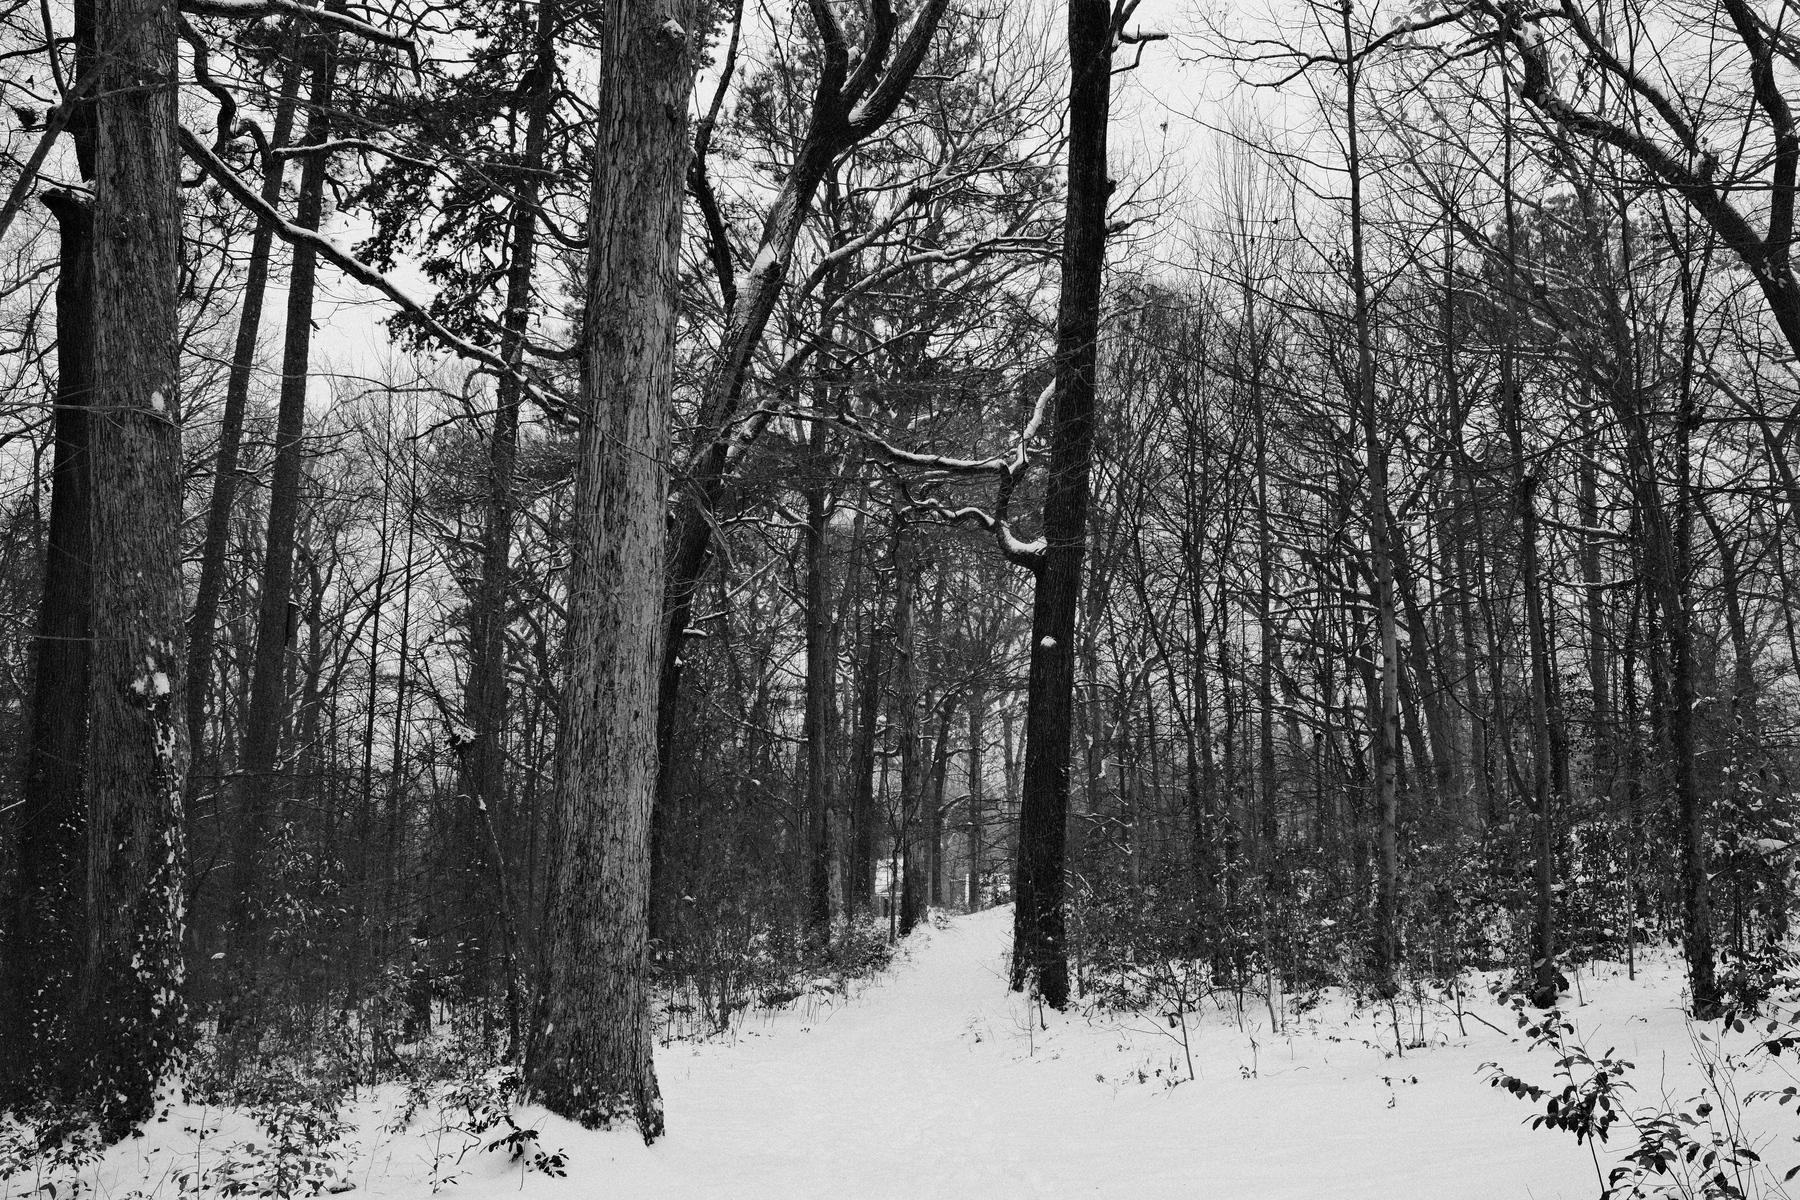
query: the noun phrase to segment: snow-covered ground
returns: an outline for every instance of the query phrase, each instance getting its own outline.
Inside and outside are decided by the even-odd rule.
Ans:
[[[354,1158],[343,1166],[358,1195],[414,1198],[430,1194],[432,1170],[466,1200],[530,1194],[533,1200],[699,1200],[924,1198],[1193,1197],[1244,1200],[1393,1197],[1547,1200],[1598,1195],[1598,1171],[1633,1138],[1622,1126],[1597,1158],[1566,1134],[1527,1129],[1531,1107],[1486,1083],[1489,1061],[1537,1083],[1551,1084],[1554,1064],[1545,1050],[1530,1052],[1509,1011],[1483,993],[1465,1000],[1471,1016],[1460,1023],[1446,1005],[1402,1017],[1402,1039],[1429,1043],[1396,1056],[1392,1013],[1330,1000],[1276,1032],[1266,1007],[1208,1013],[1190,1029],[1194,1076],[1167,1022],[1078,1010],[1044,1013],[1006,990],[1003,968],[1011,911],[1000,908],[917,932],[905,957],[852,999],[798,1001],[789,1011],[751,1014],[733,1039],[661,1049],[657,1064],[668,1113],[668,1136],[647,1148],[632,1130],[595,1134],[530,1108],[518,1116],[567,1156],[567,1178],[550,1179],[475,1148],[458,1165],[424,1116],[405,1133],[387,1133],[397,1092],[360,1106]],[[1680,974],[1666,957],[1652,957],[1633,982],[1612,967],[1583,970],[1567,1008],[1588,1046],[1634,1060],[1637,1103],[1683,1100],[1698,1089],[1689,1029],[1680,1012]],[[112,1152],[96,1179],[100,1195],[152,1194],[195,1159],[196,1113],[177,1109],[170,1121]],[[1800,1157],[1788,1130],[1763,1144],[1780,1169]],[[211,1151],[233,1136],[229,1120]],[[1770,1103],[1770,1119],[1795,1121]]]

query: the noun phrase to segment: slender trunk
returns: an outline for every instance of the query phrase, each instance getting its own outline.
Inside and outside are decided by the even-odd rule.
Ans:
[[[1257,503],[1257,611],[1259,646],[1257,671],[1259,824],[1258,846],[1265,896],[1273,892],[1277,881],[1280,794],[1275,739],[1275,674],[1280,652],[1274,609],[1274,548],[1269,496],[1268,423],[1261,374],[1262,359],[1255,341],[1254,307],[1246,288],[1246,308],[1251,348],[1251,383]]]
[[[262,859],[274,825],[279,823],[285,788],[278,780],[281,731],[287,708],[287,656],[294,630],[290,613],[294,552],[305,452],[304,433],[317,253],[309,243],[295,244],[289,281],[281,383],[249,702],[233,790],[235,797],[232,946],[227,963],[237,976],[231,1024],[241,1017],[255,1018],[260,958],[261,899],[269,885]],[[335,46],[329,34],[311,33],[308,54],[310,76],[306,145],[317,146],[327,140],[336,63]],[[320,228],[329,155],[318,151],[306,155],[302,169],[295,224],[310,231]]]
[[[1540,1008],[1554,1005],[1557,996],[1556,939],[1554,905],[1555,815],[1549,697],[1549,649],[1538,548],[1539,520],[1536,508],[1537,476],[1526,468],[1522,428],[1520,386],[1512,377],[1511,354],[1507,352],[1503,361],[1502,400],[1511,448],[1514,506],[1519,525],[1520,563],[1531,666],[1532,807],[1535,819],[1534,876],[1535,901],[1534,974],[1533,1000]]]
[[[925,800],[924,765],[920,748],[916,623],[913,611],[918,564],[917,534],[906,524],[904,514],[896,502],[893,568],[896,581],[896,595],[892,621],[895,660],[891,716],[900,756],[899,826],[898,830],[899,890],[898,935],[905,937],[924,915],[921,868],[917,852],[918,832]]]
[[[851,837],[850,866],[847,875],[847,908],[867,913],[873,908],[875,880],[875,775],[885,637],[878,614],[879,597],[870,598],[869,616],[860,682],[856,742],[852,758]]]
[[[1601,537],[1597,531],[1599,523],[1597,441],[1590,410],[1583,409],[1578,478],[1578,523],[1587,531],[1581,543],[1580,564],[1583,586],[1588,678],[1592,701],[1593,773],[1592,791],[1597,797],[1611,794],[1612,776],[1616,764],[1606,624],[1606,610],[1601,569]]]
[[[969,739],[967,772],[968,786],[968,874],[966,904],[970,912],[982,908],[983,884],[982,862],[984,850],[983,833],[985,790],[984,767],[984,747],[987,700],[985,688],[978,683],[972,690],[968,701]]]
[[[1043,523],[1046,552],[1036,575],[1028,682],[1026,746],[1011,981],[1013,990],[1032,988],[1048,1005],[1060,1009],[1067,1004],[1069,986],[1063,903],[1076,619],[1086,538],[1093,439],[1097,351],[1108,198],[1107,152],[1111,67],[1110,5],[1104,0],[1071,0],[1067,13],[1070,70],[1068,178],[1054,384],[1054,409]]]
[[[926,801],[926,833],[927,893],[932,908],[944,908],[943,872],[945,812],[944,799],[948,770],[950,733],[955,707],[951,697],[944,697],[940,705],[940,720],[934,746],[931,776]]]
[[[505,375],[497,380],[495,413],[488,446],[488,465],[481,534],[480,573],[469,606],[469,665],[463,703],[467,737],[460,756],[457,812],[453,822],[452,902],[461,909],[458,925],[464,993],[476,998],[486,992],[490,971],[486,962],[495,914],[502,908],[508,883],[500,847],[490,833],[505,795],[505,733],[508,703],[506,638],[513,594],[510,553],[515,512],[514,479],[518,448],[521,390],[517,379]],[[555,91],[558,7],[554,0],[539,3],[531,64],[520,86],[526,108],[525,132],[516,177],[510,181],[517,196],[511,216],[499,356],[516,367],[523,359],[532,306],[538,235],[537,219]],[[519,1000],[516,977],[517,937],[509,922],[502,922],[502,974],[508,1030],[517,1030]]]
[[[804,701],[806,870],[805,921],[814,940],[823,943],[829,936],[831,918],[830,897],[830,759],[827,738],[831,723],[831,693],[836,667],[830,652],[831,616],[827,546],[829,450],[822,425],[813,427],[812,476],[805,490],[807,526],[805,532],[805,643],[807,660]]]
[[[1378,834],[1377,908],[1375,926],[1374,967],[1378,989],[1392,989],[1399,956],[1397,816],[1397,777],[1399,750],[1398,652],[1392,559],[1389,545],[1387,455],[1380,433],[1368,287],[1365,274],[1361,160],[1358,121],[1358,68],[1351,52],[1351,5],[1345,0],[1340,9],[1346,56],[1346,120],[1352,248],[1351,265],[1356,346],[1357,408],[1361,419],[1369,490],[1368,525],[1379,645],[1378,686],[1369,692],[1368,705],[1376,787]]]
[[[240,452],[245,412],[256,363],[256,352],[274,237],[273,226],[260,221],[253,235],[243,284],[237,336],[228,377],[201,553],[195,603],[189,622],[187,721],[191,749],[197,764],[203,759],[206,702],[211,685],[218,613],[224,582],[231,521],[236,505]],[[291,139],[303,71],[296,38],[287,39],[288,58],[271,131],[271,149],[285,146]],[[287,158],[270,155],[264,158],[261,199],[272,207],[279,205]],[[192,789],[203,776],[196,770],[189,782]]]

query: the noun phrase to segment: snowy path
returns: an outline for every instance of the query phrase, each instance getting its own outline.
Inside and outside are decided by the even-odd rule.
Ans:
[[[464,1196],[532,1195],[587,1200],[885,1198],[1217,1197],[1232,1200],[1336,1197],[1589,1198],[1599,1192],[1590,1155],[1565,1137],[1522,1129],[1526,1107],[1482,1083],[1479,1064],[1498,1057],[1518,1072],[1548,1073],[1541,1055],[1471,1022],[1469,1040],[1448,1024],[1449,1044],[1390,1060],[1360,1039],[1382,1037],[1370,1020],[1341,1013],[1290,1039],[1236,1026],[1212,1013],[1195,1041],[1199,1079],[1170,1089],[1153,1071],[1168,1071],[1181,1049],[1147,1023],[1049,1014],[1049,1030],[1029,1028],[1027,1005],[1006,991],[1001,969],[1011,910],[993,910],[932,931],[880,982],[830,1012],[751,1017],[735,1045],[678,1046],[659,1052],[658,1066],[669,1115],[669,1136],[647,1149],[631,1133],[589,1134],[540,1113],[545,1143],[569,1152],[569,1179],[556,1183],[483,1163],[456,1190]],[[376,1195],[414,1194],[399,1146],[364,1179]],[[1504,1015],[1488,1001],[1484,1015],[1499,1022]]]

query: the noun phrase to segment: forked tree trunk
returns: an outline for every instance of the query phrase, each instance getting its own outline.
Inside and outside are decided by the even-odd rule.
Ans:
[[[661,1135],[665,1121],[653,1064],[646,973],[651,808],[656,786],[657,690],[661,648],[667,470],[682,202],[688,152],[686,120],[694,67],[696,6],[690,1],[620,0],[598,17],[597,159],[590,204],[586,318],[582,341],[581,419],[571,526],[564,728],[557,754],[553,872],[546,912],[543,977],[524,1070],[528,1094],[551,1110],[595,1128],[631,1118],[647,1142]]]
[[[696,432],[684,458],[685,485],[671,504],[671,528],[658,723],[660,773],[653,873],[663,879],[672,813],[669,764],[679,711],[684,645],[696,596],[710,559],[713,526],[726,501],[737,465],[767,419],[738,420],[738,409],[767,325],[775,311],[816,191],[845,154],[880,130],[901,103],[933,40],[949,0],[922,0],[897,42],[886,36],[858,48],[865,55],[852,66],[851,48],[834,8],[823,3],[810,6],[819,38],[819,70],[803,134],[779,190],[769,204],[758,247],[749,269],[731,287],[732,298],[712,373],[701,396]],[[656,888],[658,925],[666,921],[666,888]],[[715,261],[729,265],[731,256],[714,246]]]
[[[972,689],[967,705],[969,718],[968,777],[968,867],[966,903],[969,911],[978,911],[982,906],[985,800],[984,759],[984,743],[986,732],[987,698],[985,687],[978,682]]]
[[[191,752],[197,761],[203,758],[205,707],[210,685],[219,606],[223,589],[231,518],[236,505],[239,462],[245,410],[256,363],[256,351],[274,237],[273,226],[260,221],[253,236],[244,279],[237,334],[226,389],[194,606],[189,624],[187,720]],[[302,69],[297,53],[298,41],[288,38],[289,56],[272,127],[271,148],[282,148],[291,139]],[[270,155],[264,158],[261,198],[272,207],[280,202],[286,158]]]
[[[1021,812],[1011,985],[1015,991],[1031,986],[1047,1004],[1060,1009],[1067,1004],[1069,987],[1063,899],[1074,673],[1075,629],[1087,527],[1099,317],[1109,183],[1106,164],[1112,51],[1111,6],[1104,0],[1069,0],[1068,35],[1071,71],[1068,120],[1069,164],[1056,353],[1050,460],[1044,507],[1044,557],[1036,574],[1028,683],[1026,751]]]
[[[288,291],[281,380],[249,702],[236,774],[232,782],[235,845],[232,877],[232,915],[227,966],[233,977],[231,1002],[221,1020],[221,1032],[240,1019],[256,1020],[263,901],[270,884],[263,866],[264,853],[287,789],[278,779],[281,732],[288,711],[288,651],[295,624],[289,615],[304,452],[304,431],[317,255],[310,243],[294,245]],[[306,144],[316,146],[327,140],[336,56],[329,34],[308,34],[310,79]],[[310,231],[320,228],[328,154],[314,150],[303,162],[295,224]]]
[[[92,629],[86,787],[88,827],[88,954],[71,1017],[85,1082],[104,1133],[116,1137],[151,1114],[156,1088],[176,1056],[184,1027],[182,931],[185,888],[181,797],[188,748],[182,713],[184,663],[181,558],[182,459],[178,392],[178,286],[180,275],[180,180],[177,147],[175,5],[168,0],[99,0],[96,49],[104,70],[98,87],[94,249],[94,401],[88,439],[94,489],[90,514]]]

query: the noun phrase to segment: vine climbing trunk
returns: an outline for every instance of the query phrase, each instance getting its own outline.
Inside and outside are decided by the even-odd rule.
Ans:
[[[158,1087],[176,1059],[184,1032],[182,933],[185,892],[182,791],[187,758],[180,530],[183,480],[178,379],[180,247],[180,177],[177,147],[177,29],[173,0],[98,0],[95,49],[100,63],[94,213],[93,398],[88,429],[93,488],[89,520],[91,579],[90,705],[84,786],[88,841],[87,953],[69,1022],[86,1092],[104,1135],[118,1138],[151,1115]]]

